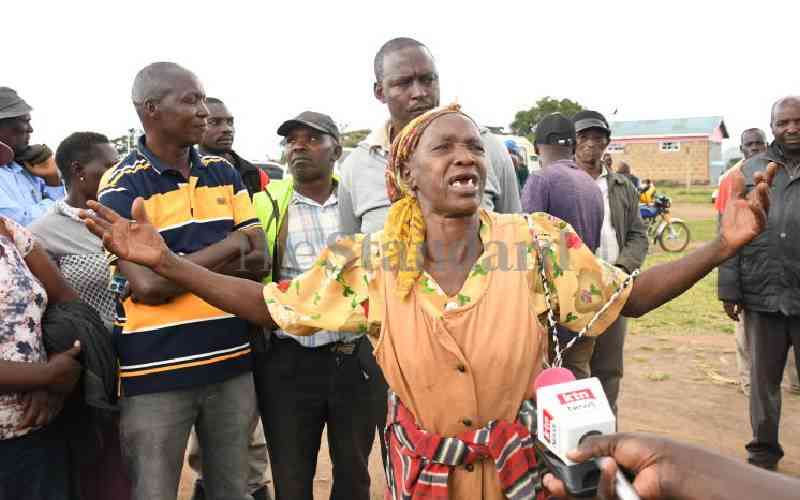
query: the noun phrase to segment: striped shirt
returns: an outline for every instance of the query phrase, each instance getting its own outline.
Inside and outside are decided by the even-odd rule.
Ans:
[[[292,199],[287,210],[287,230],[286,245],[281,264],[280,279],[292,280],[313,266],[318,256],[339,233],[338,200],[335,190],[322,205],[294,190]],[[320,331],[308,336],[295,336],[278,329],[275,334],[280,338],[292,338],[304,347],[315,348],[339,341],[352,342],[362,335],[356,336],[350,333],[342,333],[330,331]]]
[[[134,302],[128,297],[118,307],[114,331],[123,395],[133,395],[175,390],[224,381],[250,369],[248,326],[246,322],[207,303],[195,295],[186,292],[161,305],[153,306]],[[259,227],[248,193],[235,169],[224,158],[199,155],[194,148],[190,149],[190,174],[188,179],[171,167],[161,162],[146,146],[143,136],[134,151],[105,174],[100,184],[98,200],[129,219],[133,200],[142,196],[147,216],[173,252],[185,254],[192,253],[222,240],[232,231]],[[111,254],[109,264],[114,267],[117,258]]]

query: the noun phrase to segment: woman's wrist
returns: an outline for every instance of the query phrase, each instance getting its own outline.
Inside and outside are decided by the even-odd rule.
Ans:
[[[167,247],[159,262],[152,270],[162,277],[169,279],[175,275],[176,271],[180,264],[181,257],[176,254]]]
[[[46,390],[55,380],[56,376],[55,367],[49,362],[30,365],[34,371],[31,375],[31,385],[35,388],[32,390]]]
[[[727,241],[722,235],[717,235],[709,244],[711,252],[714,257],[714,265],[715,267],[723,263],[732,257],[738,252],[738,248],[732,248]]]

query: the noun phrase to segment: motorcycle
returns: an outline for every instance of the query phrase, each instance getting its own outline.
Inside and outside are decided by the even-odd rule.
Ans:
[[[640,204],[640,214],[647,227],[648,238],[654,243],[658,243],[665,252],[681,252],[689,245],[691,236],[689,228],[685,221],[671,216],[669,211],[671,204],[670,198],[664,195],[656,195],[652,205]]]

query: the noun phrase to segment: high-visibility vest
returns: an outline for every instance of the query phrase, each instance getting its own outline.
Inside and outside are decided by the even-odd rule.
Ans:
[[[265,189],[253,195],[252,201],[257,216],[265,233],[267,244],[272,260],[272,267],[270,273],[264,277],[263,283],[273,282],[274,270],[280,265],[285,248],[279,248],[281,232],[285,225],[288,208],[293,196],[294,191],[293,178],[289,176],[283,179],[270,180]],[[333,175],[334,182],[338,182],[338,177]],[[283,244],[285,245],[285,234]]]
[[[272,267],[270,273],[264,277],[263,282],[267,283],[272,282],[275,266],[281,266],[277,259],[279,254],[277,246],[281,228],[286,222],[286,216],[288,207],[293,195],[293,179],[291,177],[280,180],[271,180],[262,191],[255,193],[252,200],[256,214],[266,235],[267,247],[272,260]]]

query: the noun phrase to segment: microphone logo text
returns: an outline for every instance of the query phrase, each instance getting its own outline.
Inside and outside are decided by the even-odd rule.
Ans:
[[[592,400],[596,399],[591,389],[587,388],[556,395],[561,405],[564,405],[580,401]]]

